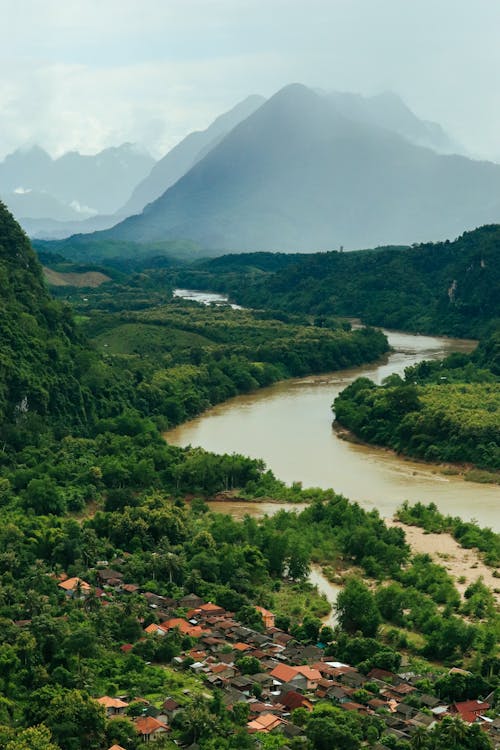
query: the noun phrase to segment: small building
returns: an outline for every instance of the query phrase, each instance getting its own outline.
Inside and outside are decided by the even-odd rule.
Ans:
[[[73,598],[86,598],[91,593],[92,587],[85,581],[77,577],[72,577],[60,582],[58,585],[67,595]]]
[[[154,741],[163,737],[166,733],[170,732],[170,727],[166,724],[150,716],[146,716],[135,719],[134,724],[138,732],[141,736],[144,742]]]
[[[260,606],[253,607],[260,613],[264,624],[265,628],[273,628],[275,624],[275,615],[270,611]]]
[[[467,723],[474,723],[479,716],[489,710],[491,704],[478,700],[467,700],[469,701],[456,702],[451,705],[449,709],[450,714],[458,714],[463,721]]]
[[[247,730],[252,734],[259,732],[269,733],[283,726],[283,720],[271,713],[267,713],[259,716],[247,723]]]
[[[105,708],[107,717],[117,716],[126,714],[124,713],[129,704],[126,702],[120,699],[107,696],[103,696],[99,698],[98,697],[97,702]]]

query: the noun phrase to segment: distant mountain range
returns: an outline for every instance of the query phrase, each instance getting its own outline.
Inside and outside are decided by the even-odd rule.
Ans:
[[[114,241],[139,243],[188,241],[207,251],[256,250],[308,251],[344,248],[349,249],[453,238],[465,230],[500,220],[500,165],[468,159],[437,124],[419,119],[397,95],[387,92],[370,98],[346,92],[322,92],[292,83],[267,100],[252,95],[213,122],[206,130],[190,134],[158,162],[142,163],[143,173],[137,180],[125,180],[120,169],[122,204],[109,192],[106,208],[98,207],[99,214],[85,219],[85,206],[95,209],[98,200],[90,191],[76,198],[64,182],[50,192],[24,177],[26,170],[19,151],[0,165],[0,196],[6,170],[11,176],[9,186],[18,192],[5,199],[31,236],[59,238],[82,233],[93,243]],[[39,148],[30,153],[38,165],[78,165],[77,154],[53,160]],[[109,156],[133,152],[129,145],[90,157],[78,157],[112,165]],[[31,203],[37,204],[24,214],[22,209]]]
[[[12,212],[22,219],[31,219],[39,223],[49,219],[55,222],[80,221],[96,214],[112,214],[120,208],[130,196],[133,189],[151,170],[156,161],[150,155],[139,150],[131,144],[124,144],[118,147],[109,148],[91,156],[70,152],[56,159],[37,146],[27,149],[20,149],[8,155],[0,165],[0,196]]]
[[[113,228],[93,237],[146,243],[159,240],[188,239],[208,249],[305,251],[368,247],[380,244],[403,244],[457,236],[465,229],[500,220],[500,165],[474,161],[463,156],[437,153],[453,146],[438,126],[419,121],[393,94],[367,99],[350,95],[319,93],[298,84],[285,87],[229,132],[211,150],[159,198],[147,206],[141,215],[130,217]]]
[[[61,238],[78,233],[88,233],[111,227],[127,216],[141,212],[146,205],[160,196],[221,140],[232,128],[252,113],[266,100],[262,97],[255,95],[248,97],[233,108],[220,116],[205,130],[192,132],[156,163],[150,157],[124,174],[124,167],[129,166],[129,156],[135,152],[128,143],[116,149],[108,149],[93,157],[80,157],[88,171],[82,182],[78,161],[79,154],[68,154],[54,161],[39,146],[24,152],[20,150],[7,157],[0,167],[0,196],[20,221],[26,231],[33,237]],[[68,164],[70,155],[73,161],[72,170],[64,170],[60,181],[60,167]],[[109,157],[119,157],[122,163],[116,168]],[[92,176],[91,169],[97,165],[102,172]],[[89,188],[89,183],[97,186],[97,196]],[[68,204],[68,199],[76,194],[81,198],[71,198],[73,205]],[[86,199],[91,209],[86,210]],[[101,201],[100,192],[104,193]]]

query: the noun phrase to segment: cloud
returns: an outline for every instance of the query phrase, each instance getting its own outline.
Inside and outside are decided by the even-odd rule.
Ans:
[[[19,0],[0,0],[0,17],[9,19],[0,28],[0,110],[2,114],[0,157],[20,145],[38,142],[55,155],[72,148],[90,152],[125,141],[139,142],[160,155],[191,130],[206,127],[212,119],[252,92],[269,95],[288,82],[300,81],[308,85],[371,94],[392,88],[422,117],[437,120],[476,153],[500,154],[496,123],[500,118],[500,99],[496,79],[500,64],[500,49],[495,35],[500,21],[500,5],[487,0],[457,4],[456,0],[420,0],[419,4],[395,0],[186,0]]]

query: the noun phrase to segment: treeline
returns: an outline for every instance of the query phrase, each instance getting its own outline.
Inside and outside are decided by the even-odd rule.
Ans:
[[[364,441],[389,447],[401,453],[431,461],[469,463],[483,469],[496,471],[500,470],[500,391],[498,387],[498,355],[499,335],[495,334],[483,343],[474,355],[452,355],[442,362],[422,362],[406,370],[404,380],[396,375],[388,377],[382,386],[377,386],[367,378],[358,378],[339,395],[333,405],[336,421],[347,428]]]
[[[491,225],[464,234],[455,241],[422,244],[408,248],[384,248],[344,253],[336,252],[288,256],[281,254],[243,254],[199,262],[173,273],[177,285],[225,292],[241,305],[310,313],[317,315],[357,316],[368,324],[403,330],[457,336],[479,337],[491,332],[499,318],[498,300],[500,296],[500,227]]]
[[[178,300],[142,311],[105,312],[101,308],[103,291],[98,291],[90,300],[100,308],[87,309],[81,329],[96,346],[92,364],[82,375],[82,382],[92,388],[111,369],[115,379],[115,389],[122,383],[130,403],[144,415],[154,417],[162,428],[175,425],[228,398],[269,385],[281,379],[353,366],[379,358],[388,348],[387,340],[381,332],[367,328],[353,331],[333,319],[314,320],[304,316],[290,317],[285,323],[266,313],[236,310],[225,307],[209,307]],[[126,386],[134,382],[133,392]]]

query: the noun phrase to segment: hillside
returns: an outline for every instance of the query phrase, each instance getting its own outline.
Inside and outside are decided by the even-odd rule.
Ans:
[[[329,250],[343,246],[350,249],[386,244],[402,244],[457,236],[462,230],[500,219],[500,166],[455,155],[444,155],[415,144],[401,135],[366,119],[348,118],[334,100],[297,84],[282,89],[227,135],[210,152],[139,216],[131,217],[110,230],[94,235],[94,239],[105,238],[143,242],[161,239],[189,239],[208,249],[306,251]]]
[[[176,283],[182,286],[228,292],[238,303],[248,306],[322,314],[361,317],[366,323],[411,331],[475,337],[493,328],[500,317],[500,225],[489,225],[464,234],[453,242],[429,243],[407,248],[383,248],[349,253],[333,252],[308,255],[252,254],[230,255],[196,264],[176,275]]]
[[[1,349],[0,384],[0,421],[3,445],[12,440],[16,441],[24,430],[34,433],[43,428],[39,419],[49,417],[53,424],[79,425],[86,420],[83,393],[76,376],[75,362],[81,349],[69,309],[52,300],[45,287],[41,268],[27,238],[4,206],[0,202],[0,273],[2,292],[0,303],[0,339]]]

